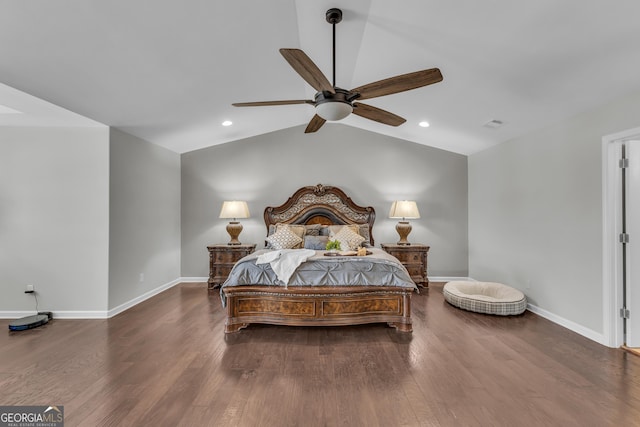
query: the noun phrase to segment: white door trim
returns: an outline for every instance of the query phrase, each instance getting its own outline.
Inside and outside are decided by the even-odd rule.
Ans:
[[[621,195],[618,160],[620,159],[621,145],[616,143],[632,138],[636,139],[640,133],[640,127],[602,137],[602,206],[603,228],[602,243],[603,265],[603,325],[605,341],[609,347],[619,347],[624,344],[623,329],[623,322],[619,315],[619,310],[622,306],[622,280],[618,266],[620,265],[622,252],[616,238],[616,231],[620,230],[621,212]]]

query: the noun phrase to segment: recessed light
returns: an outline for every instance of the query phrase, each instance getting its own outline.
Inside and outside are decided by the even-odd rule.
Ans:
[[[222,124],[223,126],[228,127],[226,126],[230,126],[234,123],[232,121],[226,120],[227,121],[223,121]]]
[[[421,121],[420,123],[419,121],[419,126],[423,127],[425,128],[430,126],[430,124],[426,121]]]

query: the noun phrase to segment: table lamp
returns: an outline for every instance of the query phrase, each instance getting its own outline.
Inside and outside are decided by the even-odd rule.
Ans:
[[[393,201],[388,218],[399,218],[401,219],[396,226],[396,229],[401,239],[396,243],[399,245],[410,245],[407,238],[412,229],[411,224],[405,219],[414,219],[421,218],[415,201],[410,201],[405,200],[401,201]]]
[[[244,201],[224,201],[222,207],[219,217],[223,219],[232,219],[226,227],[226,229],[231,238],[228,244],[231,245],[238,245],[242,243],[237,238],[244,227],[236,220],[239,218],[249,218],[250,215],[247,203]]]

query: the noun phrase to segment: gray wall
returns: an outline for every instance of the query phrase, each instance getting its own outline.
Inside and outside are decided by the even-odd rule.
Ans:
[[[640,126],[640,94],[634,94],[523,137],[494,147],[469,157],[469,274],[475,279],[505,282],[524,291],[533,305],[599,333],[603,333],[602,238],[602,136]]]
[[[228,221],[218,218],[222,201],[236,199],[248,201],[252,217],[242,221],[244,229],[239,239],[244,243],[258,243],[258,247],[263,246],[266,229],[262,217],[265,206],[281,205],[298,188],[319,183],[341,187],[357,204],[373,206],[378,214],[373,232],[376,243],[398,241],[395,225],[397,221],[387,218],[391,202],[397,199],[416,199],[422,218],[412,221],[413,230],[409,237],[410,242],[430,244],[429,276],[468,276],[467,231],[467,160],[464,156],[339,124],[328,123],[317,133],[305,135],[302,126],[182,154],[182,277],[208,277],[208,254],[205,246],[215,243],[226,243],[229,239],[225,227]]]
[[[80,311],[85,315],[91,311],[105,311],[107,307],[109,220],[108,196],[109,176],[108,153],[108,131],[107,127],[85,128],[20,128],[0,127],[0,311],[12,312],[26,311],[35,312],[34,297],[23,293],[27,284],[34,285],[38,296],[40,310],[64,311],[71,316]]]
[[[114,308],[180,277],[180,155],[113,128],[110,134],[110,189],[109,290],[109,310]]]

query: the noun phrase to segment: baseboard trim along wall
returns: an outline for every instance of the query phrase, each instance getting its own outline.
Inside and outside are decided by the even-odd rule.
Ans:
[[[552,322],[568,329],[602,345],[610,347],[608,341],[604,335],[557,315],[536,306],[532,304],[528,303],[526,309]],[[433,277],[429,276],[429,282],[465,281],[476,281],[478,280],[468,277]]]
[[[468,277],[460,277],[438,276],[428,276],[429,282],[446,282],[444,283],[451,281],[476,281],[475,279]]]
[[[110,318],[178,284],[187,281],[182,278],[178,278],[149,291],[118,306],[108,311],[75,311],[51,310],[54,319],[101,319]],[[36,314],[35,310],[31,311],[0,311],[0,319],[15,319]],[[208,278],[206,278],[200,281],[206,282]]]
[[[30,310],[32,311],[0,311],[0,319],[16,319],[28,316],[32,316],[36,314],[35,310]]]
[[[126,302],[112,309],[107,312],[107,318],[110,318],[150,298],[180,283],[182,279],[178,278],[172,281],[160,286]]]
[[[527,304],[527,310],[528,310],[548,320],[583,336],[605,346],[608,346],[608,342],[605,337],[604,334],[596,332],[590,329],[571,321],[554,314],[531,304]]]
[[[58,311],[43,309],[40,311],[51,311],[54,318],[61,319],[102,319],[107,318],[108,312],[106,311]],[[32,316],[36,314],[35,309],[30,311],[0,311],[0,319],[16,319],[28,316]]]

